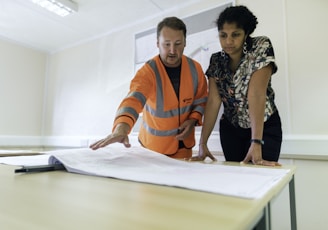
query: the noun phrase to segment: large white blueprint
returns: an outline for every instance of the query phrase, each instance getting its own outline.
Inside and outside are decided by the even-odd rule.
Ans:
[[[48,152],[50,155],[49,162],[52,163],[59,161],[65,165],[67,171],[75,173],[114,178],[161,185],[178,187],[195,190],[245,198],[252,199],[260,198],[288,173],[289,169],[275,168],[259,168],[243,166],[231,166],[214,163],[190,162],[173,159],[137,146],[136,147],[126,148],[121,145],[111,145],[111,146],[94,151],[90,149],[73,149]]]

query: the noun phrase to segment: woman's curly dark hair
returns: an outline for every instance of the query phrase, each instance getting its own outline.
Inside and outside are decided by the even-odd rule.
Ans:
[[[216,21],[216,24],[219,31],[223,28],[223,24],[226,23],[236,23],[237,27],[243,29],[248,36],[253,33],[258,23],[257,18],[247,7],[241,5],[239,6],[234,6],[228,7],[221,13]]]

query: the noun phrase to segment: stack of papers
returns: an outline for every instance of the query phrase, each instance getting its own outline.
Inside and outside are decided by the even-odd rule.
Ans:
[[[214,163],[190,162],[181,160],[173,159],[161,154],[156,153],[141,147],[124,148],[123,146],[115,147],[112,146],[94,151],[89,149],[69,150],[52,152],[48,163],[63,163],[68,172],[98,176],[115,178],[161,185],[178,187],[201,191],[253,199],[261,197],[289,172],[289,169],[273,168],[258,168],[243,166],[231,166]]]

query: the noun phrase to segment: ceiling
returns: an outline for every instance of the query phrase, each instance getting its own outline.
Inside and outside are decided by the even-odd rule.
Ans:
[[[81,42],[110,33],[143,21],[148,20],[178,7],[185,6],[195,2],[199,2],[201,0],[74,0],[78,5],[78,12],[64,17],[58,16],[34,4],[29,0],[0,0],[0,39],[12,41],[23,45],[47,52],[54,52],[77,43]]]

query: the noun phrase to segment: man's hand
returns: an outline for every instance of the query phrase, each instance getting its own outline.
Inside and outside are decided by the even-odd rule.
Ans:
[[[99,140],[92,144],[90,146],[91,149],[95,150],[99,148],[101,148],[113,143],[117,143],[116,142],[124,144],[125,147],[131,147],[131,145],[129,142],[128,134],[130,127],[125,123],[121,123],[117,125],[113,133],[107,136],[106,138]]]
[[[180,134],[176,135],[176,139],[180,140],[184,140],[185,138],[189,136],[193,129],[197,121],[194,119],[190,119],[188,120],[187,120],[180,125],[179,129],[179,133]]]

